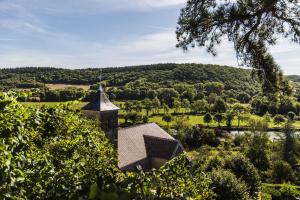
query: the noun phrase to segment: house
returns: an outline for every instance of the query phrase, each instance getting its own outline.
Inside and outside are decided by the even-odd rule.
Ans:
[[[184,151],[183,147],[180,142],[172,137],[155,123],[149,123],[130,127],[121,129],[118,129],[118,114],[119,108],[110,102],[103,90],[101,86],[100,86],[97,93],[97,97],[91,102],[82,108],[83,111],[88,117],[99,118],[101,128],[112,140],[117,142],[118,154],[118,165],[121,170],[128,171],[134,171],[138,169],[141,169],[145,171],[155,168],[159,168],[172,158],[180,154]]]
[[[182,146],[180,142],[176,140],[156,124],[154,123],[148,123],[118,130],[118,165],[121,170],[130,171],[135,171],[138,167],[146,171],[153,168],[159,168],[172,158],[180,154],[184,151]]]

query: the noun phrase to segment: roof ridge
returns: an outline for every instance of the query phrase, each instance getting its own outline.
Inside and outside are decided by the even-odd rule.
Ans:
[[[174,138],[164,138],[156,136],[154,136],[143,134],[143,137],[147,137],[154,138],[160,140],[164,140],[173,142],[177,142],[179,141]]]
[[[121,128],[118,130],[130,129],[131,128],[135,128],[141,126],[153,124],[157,125],[157,124],[153,122],[149,122],[149,123],[138,124],[127,127]]]

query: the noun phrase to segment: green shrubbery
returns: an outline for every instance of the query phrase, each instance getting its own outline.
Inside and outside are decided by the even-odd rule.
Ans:
[[[56,107],[43,107],[39,109],[32,109],[22,106],[12,96],[0,93],[0,148],[1,152],[0,161],[0,199],[99,199],[103,200],[125,199],[195,199],[208,200],[213,199],[217,194],[212,191],[221,191],[223,186],[219,188],[218,184],[213,178],[212,174],[206,172],[201,165],[192,162],[184,155],[178,157],[171,161],[160,169],[147,172],[130,173],[124,174],[117,167],[117,161],[115,152],[105,135],[98,129],[97,125],[81,116],[80,112],[68,104],[63,104]],[[238,178],[225,178],[232,188],[226,194],[234,196],[248,195],[243,191],[247,188],[235,184],[239,182]]]
[[[282,141],[271,142],[263,132],[265,125],[261,123],[253,123],[253,131],[257,134],[247,134],[237,137],[233,140],[220,132],[198,126],[190,128],[187,124],[184,116],[175,118],[177,135],[188,148],[199,149],[200,156],[191,161],[184,155],[174,159],[160,169],[148,172],[130,173],[125,174],[118,170],[115,151],[106,137],[99,129],[96,124],[84,118],[70,103],[59,105],[55,107],[42,107],[38,109],[29,108],[17,102],[15,98],[7,94],[0,93],[0,148],[1,152],[0,161],[0,199],[88,199],[140,199],[189,199],[257,199],[261,191],[261,178],[264,182],[273,183],[281,183],[290,182],[294,184],[300,183],[297,173],[297,164],[299,152],[299,140],[287,125]],[[295,199],[299,193],[298,188],[290,185],[282,185],[278,186],[264,185],[263,198],[282,199]],[[146,122],[148,120],[134,115],[127,119],[133,122],[137,120]]]
[[[98,130],[97,126],[89,121],[84,119],[77,111],[72,109],[66,104],[56,108],[43,108],[35,110],[24,107],[20,104],[12,97],[5,94],[0,94],[0,151],[1,149],[0,170],[1,177],[0,184],[0,199],[49,199],[86,198],[91,185],[100,177],[106,181],[118,176],[119,172],[116,166],[116,156],[113,149],[103,133]]]
[[[287,184],[278,185],[274,184],[264,184],[263,186],[263,190],[262,190],[264,198],[262,199],[264,200],[268,200],[269,197],[269,200],[271,195],[272,200],[296,200],[300,198],[300,188],[298,187]]]

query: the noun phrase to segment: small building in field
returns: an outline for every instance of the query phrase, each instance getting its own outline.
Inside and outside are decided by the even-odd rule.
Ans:
[[[128,171],[135,171],[139,168],[145,171],[149,170],[153,168],[159,168],[172,158],[180,154],[184,151],[183,147],[180,142],[181,141],[176,140],[156,124],[154,123],[148,123],[118,130],[118,165],[121,170]]]
[[[118,114],[119,108],[110,102],[103,90],[101,86],[97,93],[97,97],[91,102],[82,108],[84,114],[89,117],[99,119],[101,129],[115,142],[117,139],[118,157],[118,165],[121,170],[128,171],[136,171],[137,169],[141,169],[145,171],[155,168],[159,168],[172,158],[180,154],[184,151],[183,147],[180,142],[172,137],[155,123],[148,123],[121,129],[118,130]]]

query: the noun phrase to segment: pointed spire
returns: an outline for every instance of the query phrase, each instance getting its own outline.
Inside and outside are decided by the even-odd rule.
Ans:
[[[97,97],[90,103],[86,105],[83,109],[84,110],[102,111],[108,111],[119,110],[119,108],[110,102],[104,91],[104,90],[101,85],[102,77],[102,69],[100,69],[100,74],[98,77],[99,81],[99,86],[97,94]]]
[[[100,92],[101,94],[103,91],[103,89],[101,85],[102,79],[102,69],[100,69],[100,74],[98,78],[99,78],[99,89],[98,89]]]

